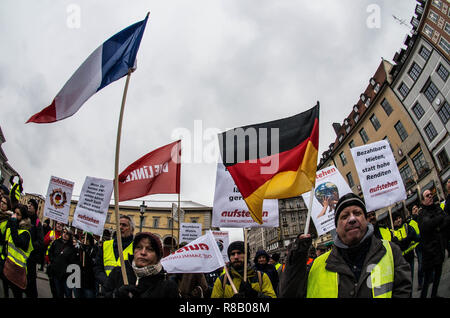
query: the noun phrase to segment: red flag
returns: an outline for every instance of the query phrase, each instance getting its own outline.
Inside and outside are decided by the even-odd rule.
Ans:
[[[181,140],[169,144],[161,147],[145,155],[126,168],[119,176],[119,201],[124,201],[138,198],[152,194],[165,194],[180,193],[180,172],[181,166],[180,162],[181,150]]]

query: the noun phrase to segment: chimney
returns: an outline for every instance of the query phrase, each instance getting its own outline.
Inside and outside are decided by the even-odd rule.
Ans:
[[[338,123],[333,123],[332,125],[335,131],[335,132],[337,136],[341,128],[341,125]]]

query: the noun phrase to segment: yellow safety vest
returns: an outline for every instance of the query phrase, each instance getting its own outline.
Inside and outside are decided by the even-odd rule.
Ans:
[[[328,271],[326,268],[326,261],[331,251],[330,251],[315,259],[315,260],[309,273],[307,285],[307,298],[338,298],[338,292],[339,278],[337,272]],[[372,295],[373,298],[391,298],[394,279],[394,261],[391,247],[389,242],[385,240],[382,240],[384,246],[386,250],[386,254],[382,258],[373,268],[370,273],[371,277]]]
[[[5,236],[6,230],[6,226],[8,221],[6,220],[0,223],[0,228],[1,236]],[[3,252],[3,246],[4,245],[0,244],[0,255],[1,259],[4,259],[4,256],[2,252]]]
[[[391,231],[387,228],[379,227],[379,230],[383,240],[391,241],[392,240]]]
[[[400,241],[406,238],[407,236],[407,232],[406,230],[407,224],[404,224],[401,228],[395,231],[394,234]],[[402,255],[405,255],[412,251],[419,243],[412,240],[408,248],[404,251],[402,251]],[[413,226],[414,230],[416,229]],[[417,224],[415,221],[414,222]],[[417,231],[416,232],[417,234]]]
[[[27,250],[25,251],[15,246],[12,237],[10,228],[7,228],[6,233],[5,241],[7,242],[7,257],[17,265],[26,269],[27,261],[31,253],[34,249],[32,245],[31,235],[29,231],[25,230],[18,230],[19,235],[24,232],[28,233],[30,237]]]
[[[50,242],[47,248],[46,254],[44,254],[48,257],[49,252],[50,248],[51,247],[53,243],[57,238],[56,235],[56,231],[52,230],[51,229],[49,237],[50,236],[54,236],[55,238],[55,240],[52,240]]]
[[[116,260],[114,253],[113,245],[114,239],[106,241],[103,244],[103,253],[104,269],[107,276],[109,276],[114,267],[119,267],[121,266],[120,262],[120,258],[119,256]],[[129,255],[133,255],[133,243],[130,243],[123,251],[124,260],[128,260]]]
[[[18,202],[20,199],[21,193],[20,189],[20,185],[17,183],[16,182],[13,186],[13,187],[16,186],[14,195]]]

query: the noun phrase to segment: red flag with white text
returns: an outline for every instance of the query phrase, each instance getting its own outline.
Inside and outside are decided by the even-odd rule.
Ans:
[[[169,194],[180,193],[180,175],[181,165],[180,161],[181,153],[181,140],[169,144],[161,147],[145,155],[127,167],[119,176],[119,201],[131,200],[152,194]]]

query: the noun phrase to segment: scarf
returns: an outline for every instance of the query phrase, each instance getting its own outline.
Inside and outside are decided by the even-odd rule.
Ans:
[[[135,263],[133,259],[132,266],[133,270],[135,274],[137,277],[136,285],[138,284],[139,280],[140,279],[144,277],[145,277],[158,274],[162,270],[162,266],[160,262],[156,264],[138,268],[135,264]]]
[[[374,228],[372,224],[370,222],[367,227],[367,229],[366,233],[359,243],[355,246],[354,247],[350,247],[353,248],[359,246],[368,238],[372,236],[374,232]],[[345,249],[351,248],[342,242],[337,234],[338,233],[336,233],[333,239],[334,239],[334,245],[335,245],[340,248]]]

